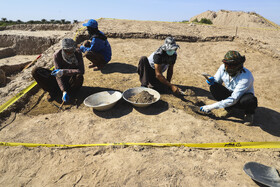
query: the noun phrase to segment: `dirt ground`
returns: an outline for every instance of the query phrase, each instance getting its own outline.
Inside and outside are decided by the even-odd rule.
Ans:
[[[52,103],[46,101],[47,94],[40,90],[36,93],[19,113],[13,113],[1,125],[8,125],[0,131],[1,142],[10,142],[64,144],[83,144],[125,142],[178,143],[252,142],[279,141],[280,133],[280,101],[279,97],[280,83],[280,61],[277,57],[277,50],[272,54],[268,47],[276,44],[270,39],[268,31],[263,33],[263,37],[255,36],[254,32],[262,33],[254,30],[237,39],[233,41],[203,42],[177,42],[180,47],[172,81],[188,94],[178,97],[171,94],[161,94],[161,100],[147,108],[136,108],[122,99],[110,110],[102,112],[95,111],[83,105],[83,100],[91,94],[106,90],[118,90],[122,92],[129,88],[141,86],[136,71],[140,56],[148,56],[163,44],[163,40],[149,39],[129,39],[109,38],[113,54],[111,62],[101,71],[93,71],[87,68],[89,62],[85,59],[86,72],[84,84],[76,99],[69,104],[64,105],[62,111],[57,108],[60,104],[59,100]],[[95,147],[67,149],[63,148],[49,148],[43,147],[27,148],[22,146],[14,147],[4,147],[0,146],[0,186],[7,186],[259,186],[242,171],[244,164],[252,161],[257,162],[280,169],[280,149],[204,149],[181,147],[166,147],[162,148],[141,146],[117,147]],[[253,126],[245,126],[242,122],[242,113],[238,112],[226,119],[218,117],[224,112],[221,108],[208,115],[202,115],[195,111],[195,107],[215,102],[201,73],[205,72],[214,75],[219,66],[224,55],[229,50],[237,50],[246,57],[245,67],[251,70],[255,79],[255,92],[259,103]],[[138,26],[139,22],[128,21],[115,27],[117,32],[125,28],[130,32],[134,32],[131,25]],[[221,29],[212,27],[199,27],[199,29],[212,29],[211,33],[226,34]],[[179,32],[176,28],[181,26],[181,30],[190,29],[176,23],[171,32]],[[155,23],[151,32],[157,33],[156,28],[169,23]],[[258,49],[260,37],[265,42],[266,48]],[[255,37],[254,44],[248,44],[247,37]],[[106,28],[105,22],[100,21],[101,28]],[[271,31],[278,34],[280,31]],[[112,27],[108,24],[108,30]]]

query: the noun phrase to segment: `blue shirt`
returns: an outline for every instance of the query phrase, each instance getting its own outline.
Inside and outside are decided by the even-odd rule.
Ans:
[[[83,53],[87,51],[90,51],[102,54],[106,62],[109,62],[111,59],[112,54],[111,47],[107,39],[105,40],[103,40],[99,38],[93,38],[91,42],[91,46],[89,47],[81,46],[80,49]],[[104,35],[104,33],[100,31],[103,35]]]

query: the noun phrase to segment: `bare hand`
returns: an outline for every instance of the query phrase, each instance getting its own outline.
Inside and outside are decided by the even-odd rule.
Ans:
[[[180,90],[177,86],[173,85],[171,87],[172,92],[176,94],[180,94]]]

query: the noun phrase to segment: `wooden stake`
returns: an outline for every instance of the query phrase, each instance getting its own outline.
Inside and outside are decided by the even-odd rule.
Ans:
[[[41,56],[41,53],[38,57],[26,66],[25,66],[23,70],[28,68],[38,60]]]

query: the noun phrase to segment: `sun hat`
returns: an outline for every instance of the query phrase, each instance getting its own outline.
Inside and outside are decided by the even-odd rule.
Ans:
[[[237,73],[238,72],[243,69],[243,65],[246,59],[245,56],[241,56],[239,52],[237,51],[229,50],[225,55],[223,60],[221,61],[224,63],[226,72],[231,76],[235,76]]]
[[[241,56],[239,52],[237,51],[232,50],[228,51],[225,55],[223,60],[221,61],[227,64],[237,64],[244,63],[245,61],[245,56]]]
[[[68,50],[66,49],[71,49],[75,48],[76,44],[74,40],[70,38],[64,38],[62,41],[62,48]]]
[[[172,37],[168,37],[165,39],[164,46],[163,44],[162,49],[166,51],[169,50],[175,50],[180,47],[178,46],[180,45],[177,45],[174,38]]]
[[[91,18],[88,22],[83,24],[83,26],[85,26],[93,28],[98,28],[98,24],[96,20],[92,19]]]

